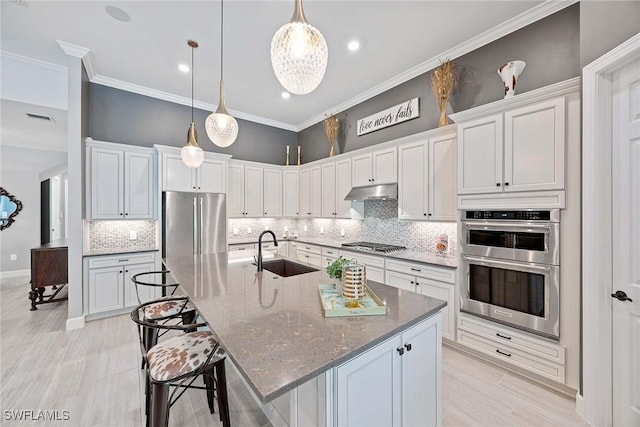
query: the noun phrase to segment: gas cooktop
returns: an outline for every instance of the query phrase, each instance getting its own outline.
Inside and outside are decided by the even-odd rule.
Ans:
[[[366,242],[354,242],[352,243],[343,243],[342,245],[343,247],[352,248],[357,250],[373,252],[388,253],[402,250],[406,249],[405,247],[385,244]]]

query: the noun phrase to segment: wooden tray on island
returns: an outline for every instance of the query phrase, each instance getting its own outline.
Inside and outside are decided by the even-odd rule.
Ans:
[[[369,287],[366,294],[363,298],[355,300],[345,298],[336,288],[334,284],[318,284],[322,308],[325,317],[365,316],[370,315],[386,315],[386,306]],[[354,301],[360,306],[354,307],[348,307],[347,304]]]

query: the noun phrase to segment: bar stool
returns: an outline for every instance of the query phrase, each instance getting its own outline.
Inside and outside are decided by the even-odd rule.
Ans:
[[[184,393],[188,388],[205,389],[207,393],[207,400],[211,413],[215,413],[214,402],[216,391],[220,410],[220,419],[224,427],[230,427],[230,419],[226,383],[225,362],[226,354],[214,337],[211,331],[194,331],[207,323],[181,324],[153,323],[140,316],[152,302],[139,305],[131,313],[131,318],[138,326],[141,350],[147,367],[146,376],[146,403],[147,427],[164,427],[168,425],[170,408]],[[147,328],[166,330],[182,330],[184,334],[162,341],[147,350],[143,330]],[[188,302],[188,297],[171,297],[165,301]],[[201,374],[204,379],[205,387],[195,386],[194,382]]]
[[[135,286],[136,294],[139,305],[148,301],[142,301],[140,296],[144,288],[150,288],[151,293],[155,293],[156,290],[160,288],[162,292],[162,297],[154,300],[145,306],[143,319],[153,323],[165,323],[180,318],[183,324],[191,324],[195,323],[197,313],[192,303],[187,300],[176,300],[172,299],[177,291],[179,284],[175,283],[163,283],[171,272],[167,270],[137,273],[131,279]],[[151,328],[143,327],[144,344],[147,350],[151,348],[158,342],[159,332],[158,328]],[[145,365],[144,357],[140,368],[143,369]],[[195,329],[186,331],[192,333]],[[169,331],[165,331],[159,334],[163,334]]]

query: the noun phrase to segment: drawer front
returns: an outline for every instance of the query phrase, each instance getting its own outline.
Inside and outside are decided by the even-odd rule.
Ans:
[[[516,350],[521,351],[541,359],[545,359],[552,362],[563,365],[565,364],[565,348],[524,333],[518,332],[506,327],[490,322],[464,315],[460,315],[459,328],[490,340],[500,343],[501,346]]]
[[[323,268],[325,268],[332,264],[333,262],[337,260],[338,259],[330,256],[322,256],[322,264]]]
[[[235,245],[230,245],[228,246],[228,250],[229,252],[240,251],[250,252],[254,251],[255,245],[253,244],[233,244]]]
[[[91,257],[89,260],[89,268],[96,268],[109,267],[123,265],[129,265],[143,263],[154,263],[156,252],[148,252],[144,253],[135,253],[116,255],[101,256]]]
[[[383,269],[385,268],[385,261],[383,257],[374,256],[370,255],[363,254],[356,252],[342,250],[341,255],[345,258],[349,259],[353,259],[359,263],[367,266],[377,267]]]
[[[448,268],[425,264],[413,263],[391,259],[386,259],[386,269],[431,279],[449,283],[455,283],[455,270]]]
[[[321,247],[319,246],[308,244],[303,243],[299,243],[297,247],[299,251],[300,250],[305,251],[316,254],[320,255],[321,253]]]
[[[538,358],[532,355],[510,347],[504,346],[497,342],[469,332],[464,330],[458,329],[458,342],[463,345],[467,346],[483,353],[550,379],[564,384],[565,380],[565,366],[551,362],[545,359]]]
[[[338,249],[332,248],[322,247],[321,250],[321,254],[324,256],[335,258],[337,259],[340,255],[340,251]]]
[[[384,269],[370,266],[367,265],[366,270],[366,276],[367,280],[369,280],[384,284],[385,282],[385,273]]]

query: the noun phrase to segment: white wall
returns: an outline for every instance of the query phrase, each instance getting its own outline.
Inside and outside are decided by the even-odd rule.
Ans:
[[[63,152],[38,150],[6,146],[0,146],[0,185],[23,203],[23,209],[10,227],[0,232],[0,272],[30,269],[30,248],[40,245],[40,173],[66,162],[67,154]],[[10,261],[10,254],[17,254],[17,261]]]

